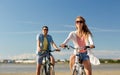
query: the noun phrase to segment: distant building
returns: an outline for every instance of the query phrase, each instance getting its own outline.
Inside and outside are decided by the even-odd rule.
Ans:
[[[1,63],[15,63],[15,60],[7,59],[2,59],[4,60],[0,60]]]

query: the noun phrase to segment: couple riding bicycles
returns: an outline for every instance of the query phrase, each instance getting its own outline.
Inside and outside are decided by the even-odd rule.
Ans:
[[[71,40],[73,43],[75,48],[76,48],[79,50],[74,50],[74,52],[70,57],[70,70],[72,71],[73,66],[75,63],[75,59],[76,53],[81,53],[82,57],[82,64],[84,65],[85,73],[87,75],[92,75],[92,71],[91,66],[90,59],[87,52],[87,48],[85,47],[89,47],[89,49],[95,48],[92,38],[92,34],[88,28],[85,22],[85,19],[83,17],[79,16],[75,19],[75,24],[76,30],[71,32],[70,33],[66,39],[60,46],[60,47],[64,48],[65,48],[67,43]],[[41,52],[41,48],[43,50],[51,50],[51,48],[50,44],[52,44],[52,46],[57,50],[55,51],[60,51],[60,48],[58,48],[56,44],[54,42],[52,38],[52,36],[47,34],[48,32],[48,28],[47,26],[43,26],[42,29],[43,34],[42,32],[42,34],[38,34],[37,37],[37,55],[38,53],[37,58],[37,64],[36,75],[40,75],[40,71],[43,58],[40,58],[42,57],[38,54],[41,54],[42,50]],[[54,67],[55,63],[55,60],[51,53],[49,51],[49,53],[45,55],[48,57],[50,57],[51,63]],[[83,47],[83,49],[79,49],[78,48],[82,47]]]

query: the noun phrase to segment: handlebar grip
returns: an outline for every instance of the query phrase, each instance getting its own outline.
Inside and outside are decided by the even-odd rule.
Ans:
[[[66,47],[68,47],[68,45],[63,46]]]
[[[90,48],[90,46],[86,46],[86,48]]]
[[[65,47],[68,47],[68,45],[63,46]],[[61,47],[62,47],[62,46],[58,46]]]
[[[85,48],[85,50],[91,47],[89,46],[85,46],[84,50]]]

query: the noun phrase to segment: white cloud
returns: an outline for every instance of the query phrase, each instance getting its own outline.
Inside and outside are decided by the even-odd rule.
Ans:
[[[71,28],[75,28],[75,25],[64,25],[64,27]]]
[[[90,27],[90,29],[96,32],[120,32],[120,30],[116,29],[106,29],[93,27]]]
[[[39,32],[40,31],[28,31],[24,32],[0,32],[0,34],[35,34]]]
[[[112,59],[120,59],[120,51],[118,50],[93,50],[94,55],[99,58]],[[69,58],[73,51],[71,50],[63,50],[60,52],[56,52],[52,53],[56,60],[57,59],[69,59]],[[35,59],[36,58],[36,54],[32,54],[28,53],[26,54],[22,54],[15,56],[10,57],[10,59]]]
[[[36,22],[30,21],[18,21],[18,23],[21,23],[29,25],[40,25],[40,22]]]
[[[10,57],[10,59],[35,59],[35,56],[37,55],[28,53],[26,54],[22,54],[15,56]]]
[[[89,27],[91,31],[92,30],[95,32],[120,32],[120,30],[118,29],[107,29],[94,27]],[[71,28],[75,28],[75,26],[73,25],[64,25],[64,27]]]
[[[116,29],[105,29],[93,27],[88,27],[94,32],[120,32],[120,30]],[[40,32],[41,31],[28,31],[24,32],[0,32],[0,34],[36,34]],[[50,30],[49,33],[69,33],[71,31],[69,30]],[[63,26],[68,28],[69,27],[70,28],[74,28],[76,26],[70,25],[65,25]],[[29,23],[29,22],[28,21],[28,23]]]
[[[61,30],[57,31],[59,30],[53,31],[52,30],[48,32],[53,33],[66,33],[71,32],[66,30],[66,31]]]

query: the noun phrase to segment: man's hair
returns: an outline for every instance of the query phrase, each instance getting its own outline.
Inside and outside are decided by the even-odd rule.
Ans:
[[[47,26],[43,26],[42,29],[45,29],[43,28],[48,29],[48,27]]]

